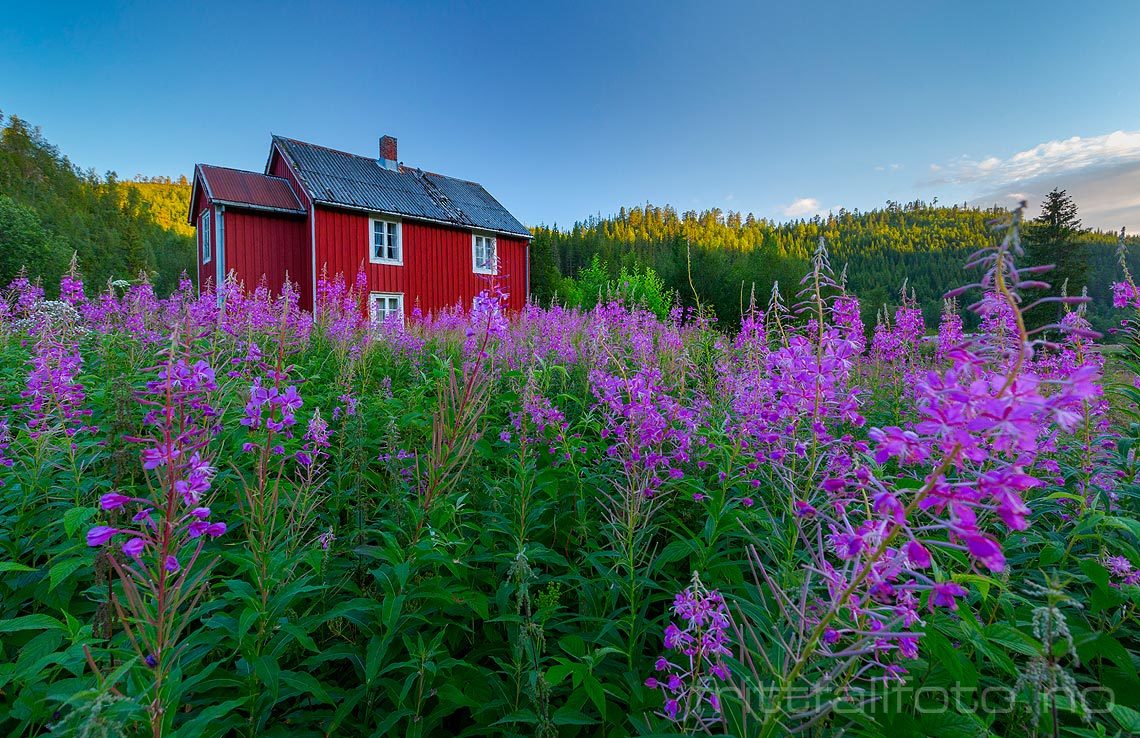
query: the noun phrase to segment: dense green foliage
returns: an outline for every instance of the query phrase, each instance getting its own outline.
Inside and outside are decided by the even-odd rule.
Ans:
[[[161,227],[187,237],[193,237],[196,229],[187,221],[191,184],[184,175],[175,180],[168,177],[146,177],[138,176],[131,180],[125,180],[119,183],[125,193],[136,189],[147,204],[147,208],[155,223]]]
[[[31,277],[51,282],[63,271],[74,252],[83,263],[90,283],[101,284],[110,279],[134,279],[146,271],[161,295],[173,290],[182,272],[196,279],[194,242],[184,224],[177,226],[179,209],[184,220],[189,194],[185,183],[121,182],[112,171],[103,176],[80,169],[20,118],[0,116],[0,284],[7,285],[23,267]]]
[[[847,284],[861,299],[865,321],[872,325],[880,308],[897,305],[904,280],[915,295],[929,327],[936,326],[946,286],[968,282],[964,258],[994,239],[987,222],[1004,212],[959,206],[937,206],[917,201],[865,212],[847,212],[781,224],[721,209],[680,213],[668,206],[623,207],[616,216],[577,223],[568,230],[551,227],[536,227],[532,251],[532,292],[542,302],[574,291],[563,279],[576,277],[598,255],[616,277],[620,268],[651,267],[686,306],[695,304],[694,289],[701,302],[712,306],[722,322],[735,326],[753,291],[762,305],[777,280],[785,294],[794,294],[820,237],[825,238],[837,268],[846,265]],[[1102,331],[1113,326],[1110,285],[1118,270],[1115,233],[1081,232],[1073,234],[1087,268],[1089,293],[1095,301],[1089,308],[1089,322]],[[1070,294],[1080,294],[1081,285],[1069,284]],[[1134,267],[1140,266],[1140,257],[1132,256]],[[1026,240],[1035,237],[1031,226]]]
[[[0,730],[12,735],[143,735],[214,736],[615,736],[676,734],[646,678],[656,675],[672,601],[696,572],[733,603],[733,640],[749,649],[722,690],[729,730],[740,727],[763,702],[748,674],[766,660],[779,664],[811,613],[781,616],[770,583],[797,590],[809,559],[792,500],[815,493],[828,465],[787,466],[785,476],[742,471],[751,458],[724,422],[738,412],[724,382],[737,361],[757,378],[796,320],[787,314],[735,343],[700,323],[681,326],[611,304],[589,314],[534,310],[492,333],[474,314],[368,335],[347,330],[360,307],[309,317],[254,299],[221,312],[213,295],[178,295],[161,305],[137,285],[129,295],[75,302],[81,313],[11,297],[0,325],[0,398],[8,423],[0,442]],[[830,695],[843,708],[823,713],[816,734],[951,738],[996,735],[1124,736],[1139,729],[1140,587],[1121,584],[1104,564],[1110,556],[1140,563],[1134,425],[1140,349],[1133,345],[1109,445],[1087,421],[1049,454],[1048,484],[1027,491],[1032,525],[1004,536],[1005,571],[970,570],[961,551],[938,549],[936,571],[968,587],[954,608],[921,606],[923,639],[904,683],[889,682],[877,701],[842,689]],[[216,366],[216,386],[196,398],[212,426],[200,451],[217,470],[204,503],[229,529],[191,562],[192,542],[179,552],[185,572],[211,569],[199,600],[182,612],[184,630],[160,699],[170,710],[150,721],[154,673],[130,644],[127,599],[113,567],[129,561],[118,540],[96,549],[83,540],[97,524],[130,528],[132,508],[99,509],[102,494],[148,496],[165,476],[141,466],[163,401],[145,388],[175,356]],[[914,421],[904,367],[876,361],[871,350],[851,368],[869,427]],[[297,425],[274,434],[243,424],[257,388],[300,388]],[[1067,691],[1034,692],[1043,663],[1089,698],[1088,724]],[[670,454],[690,431],[688,454],[669,457],[681,473],[653,481],[648,459],[630,453]],[[313,420],[328,420],[331,443],[311,466],[298,453],[315,454]],[[607,389],[629,379],[629,415],[607,409]],[[926,352],[904,357],[911,370],[939,364]],[[875,463],[865,448],[858,461],[885,474],[896,462]],[[53,392],[31,389],[50,371]],[[59,347],[83,361],[59,362]],[[863,437],[865,425],[837,426]]]

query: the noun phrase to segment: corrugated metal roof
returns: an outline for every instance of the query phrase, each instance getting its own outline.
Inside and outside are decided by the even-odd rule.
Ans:
[[[378,160],[274,135],[273,140],[290,160],[314,200],[347,207],[419,218],[473,228],[531,237],[530,232],[481,186],[475,183],[401,166],[395,171],[382,166]]]
[[[285,179],[253,172],[201,164],[198,168],[205,183],[207,195],[212,201],[219,201],[230,204],[241,204],[253,207],[287,211],[303,214],[305,211],[289,183]]]

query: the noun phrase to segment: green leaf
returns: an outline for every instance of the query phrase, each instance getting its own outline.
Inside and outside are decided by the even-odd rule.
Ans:
[[[238,626],[236,634],[239,640],[244,638],[258,618],[260,614],[260,610],[251,606],[247,606],[242,612],[238,620]]]
[[[1132,708],[1119,704],[1113,704],[1110,709],[1113,717],[1121,726],[1126,734],[1140,734],[1140,712]]]
[[[23,573],[35,571],[37,570],[35,568],[14,562],[0,562],[0,573],[11,572],[18,572]]]
[[[82,527],[98,512],[95,508],[89,507],[73,507],[65,512],[62,519],[65,531],[68,538],[74,537],[76,532]]]
[[[78,569],[90,563],[87,558],[74,558],[59,562],[52,566],[49,571],[49,591],[53,590],[63,581],[70,576]]]
[[[564,706],[555,712],[552,719],[556,725],[572,725],[581,726],[595,724],[599,721],[597,719],[568,706]]]
[[[330,696],[322,684],[310,674],[304,672],[288,671],[281,671],[279,680],[300,694],[309,695],[322,703],[332,705],[337,703]]]
[[[210,731],[211,727],[216,728],[220,726],[213,725],[225,716],[240,707],[247,701],[249,697],[242,697],[205,708],[198,712],[194,718],[179,728],[176,735],[180,737],[195,738],[207,733],[218,734],[216,730]]]
[[[44,630],[57,629],[61,631],[66,631],[64,624],[57,619],[45,614],[31,614],[8,620],[0,621],[0,632],[8,633],[23,630]]]
[[[1079,564],[1081,569],[1089,578],[1099,590],[1106,591],[1111,590],[1108,570],[1104,566],[1094,559],[1083,559]]]
[[[290,635],[303,647],[311,652],[318,653],[320,649],[314,640],[305,629],[295,623],[286,622],[279,625],[281,631]]]
[[[254,672],[262,683],[268,688],[275,700],[279,692],[281,669],[274,657],[267,655],[252,658],[250,662]]]
[[[561,663],[547,669],[545,677],[549,685],[554,686],[562,682],[566,676],[577,671],[581,668],[579,665],[570,663]]]
[[[583,683],[583,687],[603,718],[604,719],[606,715],[606,698],[604,689],[598,679],[592,675],[586,674]]]
[[[1063,558],[1064,552],[1063,548],[1054,544],[1049,544],[1041,551],[1039,564],[1042,566],[1048,566],[1057,562]]]
[[[371,637],[366,650],[365,669],[365,681],[371,683],[378,675],[390,641],[375,635]]]

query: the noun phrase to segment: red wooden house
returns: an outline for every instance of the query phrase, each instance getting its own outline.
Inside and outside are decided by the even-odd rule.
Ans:
[[[375,320],[391,314],[407,315],[417,306],[425,313],[458,304],[468,307],[494,274],[509,296],[509,308],[520,309],[528,298],[530,232],[479,184],[411,168],[398,162],[396,138],[381,137],[378,158],[355,155],[274,135],[264,174],[202,164],[195,168],[189,220],[196,228],[199,253],[198,284],[221,283],[231,272],[251,290],[264,278],[272,290],[279,291],[287,278],[298,285],[301,306],[311,310],[319,274],[342,275],[351,282],[362,268],[367,274],[370,312]]]

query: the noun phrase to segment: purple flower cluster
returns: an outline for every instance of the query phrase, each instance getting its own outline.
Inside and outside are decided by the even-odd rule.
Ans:
[[[1129,560],[1122,556],[1106,556],[1103,560],[1103,564],[1108,570],[1113,580],[1113,585],[1118,587],[1125,586],[1140,586],[1140,569],[1135,568]]]
[[[696,413],[667,392],[663,384],[660,370],[651,366],[642,366],[628,375],[613,374],[600,370],[592,370],[589,375],[592,391],[598,399],[596,407],[602,418],[601,438],[608,443],[606,454],[621,464],[625,479],[631,490],[651,498],[667,479],[679,479],[684,476],[683,465],[689,461],[696,424]]]
[[[295,412],[303,406],[303,401],[295,386],[290,385],[282,391],[273,386],[263,386],[261,378],[257,378],[249,389],[249,399],[245,406],[245,412],[240,424],[252,430],[260,429],[264,425],[268,430],[280,433],[296,424]]]
[[[676,595],[672,608],[676,620],[669,623],[664,632],[664,646],[671,653],[659,658],[655,664],[656,675],[645,679],[645,686],[662,691],[665,697],[663,714],[671,720],[691,728],[707,728],[720,720],[721,707],[720,694],[721,684],[730,678],[723,657],[731,655],[731,619],[725,602],[719,591],[706,589],[695,572],[690,586]]]
[[[1130,278],[1112,285],[1113,295],[1113,307],[1119,309],[1131,309],[1140,310],[1140,292]]]
[[[937,342],[937,360],[941,363],[946,361],[950,351],[962,345],[965,341],[965,335],[962,317],[958,310],[954,300],[946,300],[940,320]]]
[[[720,390],[731,401],[731,412],[727,429],[732,443],[744,458],[736,477],[748,488],[759,488],[766,482],[776,485],[815,486],[822,475],[839,473],[852,467],[852,438],[840,429],[844,427],[860,427],[865,423],[860,410],[860,392],[855,383],[856,364],[864,344],[858,302],[840,295],[820,319],[818,314],[801,330],[780,323],[782,343],[772,348],[738,340],[735,349],[718,368]],[[827,448],[828,468],[806,463],[813,450],[816,457]]]
[[[25,401],[20,407],[28,416],[27,424],[32,438],[38,437],[41,433],[57,428],[69,436],[73,436],[84,428],[83,422],[91,413],[83,407],[86,398],[84,386],[76,380],[83,368],[83,360],[77,346],[66,344],[48,330],[36,343],[31,360],[32,368],[28,375],[25,388],[20,395]]]
[[[547,397],[528,386],[524,394],[521,411],[510,413],[511,424],[521,440],[528,443],[546,440],[550,441],[549,452],[554,455],[557,451],[557,445],[564,443],[567,439],[568,423],[564,413]],[[511,434],[505,430],[500,438],[508,443],[511,439]],[[552,431],[549,437],[547,431]]]
[[[204,538],[221,536],[226,530],[225,523],[211,521],[211,510],[204,505],[215,470],[204,454],[210,435],[209,425],[217,415],[209,401],[209,394],[217,389],[213,370],[205,360],[170,359],[158,372],[156,380],[149,382],[139,401],[154,408],[146,415],[146,423],[156,431],[150,439],[131,439],[145,444],[141,453],[142,467],[153,475],[156,491],[151,497],[111,491],[100,498],[100,508],[117,514],[125,508],[133,510],[129,525],[97,525],[87,532],[87,544],[100,547],[118,536],[125,536],[122,551],[136,563],[136,575],[148,582],[157,575],[144,560],[155,559],[167,575],[183,569],[180,559],[188,545],[190,566],[197,559]],[[157,576],[165,587],[165,576]]]
[[[923,315],[913,294],[907,295],[904,287],[902,294],[902,303],[895,311],[893,323],[888,320],[885,312],[880,315],[880,319],[875,328],[872,343],[872,355],[882,367],[907,366],[912,363],[917,353],[916,348],[924,335],[925,329]]]
[[[79,274],[77,253],[73,253],[68,272],[61,277],[60,286],[60,300],[72,306],[78,306],[86,301],[83,282]]]
[[[339,346],[357,352],[363,346],[371,332],[367,301],[368,291],[367,275],[361,270],[357,275],[354,283],[350,286],[342,273],[331,278],[323,271],[318,282],[314,320],[325,336]]]

